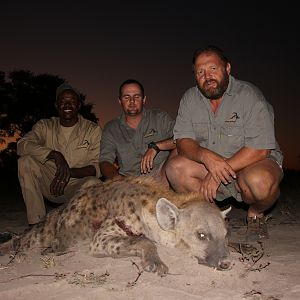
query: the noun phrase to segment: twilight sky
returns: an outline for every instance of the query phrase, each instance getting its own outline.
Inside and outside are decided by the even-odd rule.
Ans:
[[[210,44],[216,45],[224,49],[232,64],[232,75],[239,79],[251,82],[260,88],[275,110],[275,125],[277,139],[285,156],[285,166],[300,169],[300,102],[299,95],[296,91],[300,84],[299,67],[300,48],[298,16],[294,7],[286,1],[276,5],[271,1],[155,1],[73,1],[23,1],[9,0],[1,3],[0,20],[1,45],[0,50],[0,71],[8,72],[19,69],[30,70],[36,74],[48,73],[62,77],[88,97],[86,101],[94,104],[94,110],[102,127],[110,119],[120,114],[120,108],[117,101],[117,94],[120,83],[131,77],[143,82],[148,100],[147,106],[167,110],[175,119],[180,99],[185,90],[194,85],[191,63],[192,54],[195,49]]]

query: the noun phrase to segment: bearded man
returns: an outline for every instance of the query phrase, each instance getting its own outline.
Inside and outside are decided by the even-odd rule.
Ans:
[[[186,91],[181,101],[174,129],[174,137],[179,155],[171,159],[166,166],[166,174],[170,184],[174,190],[178,192],[195,191],[203,194],[206,200],[214,203],[215,200],[220,201],[233,196],[237,201],[243,201],[248,204],[246,242],[255,241],[268,237],[264,213],[268,209],[273,206],[279,195],[279,184],[283,176],[282,167],[283,157],[275,138],[274,127],[274,114],[272,106],[267,102],[259,89],[252,84],[235,79],[231,74],[231,65],[221,49],[214,46],[209,46],[203,49],[198,49],[194,52],[193,61],[193,67],[197,86]]]

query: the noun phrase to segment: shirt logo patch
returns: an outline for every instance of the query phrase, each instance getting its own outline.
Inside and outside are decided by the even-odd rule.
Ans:
[[[158,132],[156,130],[152,128],[153,129],[148,130],[150,131],[144,135],[144,139],[145,138],[152,136],[156,133]]]
[[[225,122],[234,123],[235,122],[240,118],[236,112],[232,112],[234,113],[232,115],[229,119],[225,120]]]
[[[82,144],[77,146],[79,147],[77,148],[87,148],[90,144],[88,140],[84,140]]]

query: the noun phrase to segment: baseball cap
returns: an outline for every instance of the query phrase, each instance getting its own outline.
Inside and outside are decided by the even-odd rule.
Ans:
[[[77,90],[67,83],[64,83],[62,84],[57,88],[56,93],[56,101],[61,94],[62,93],[67,90],[71,90],[72,91],[77,95],[79,99],[81,99],[80,94]]]

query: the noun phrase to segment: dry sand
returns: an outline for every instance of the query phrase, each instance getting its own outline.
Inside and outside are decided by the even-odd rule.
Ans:
[[[14,257],[0,256],[0,300],[21,299],[39,300],[56,299],[150,299],[233,299],[300,299],[300,203],[299,190],[295,184],[292,188],[285,188],[277,205],[270,213],[270,218],[268,222],[270,239],[261,244],[253,244],[253,249],[240,248],[238,243],[230,250],[234,263],[233,267],[227,271],[220,271],[198,264],[196,260],[184,256],[176,250],[158,247],[159,253],[162,259],[169,267],[170,274],[162,278],[154,274],[140,271],[140,262],[138,258],[115,259],[109,258],[96,258],[89,256],[87,244],[81,243],[70,249],[66,254],[58,256],[18,256]],[[0,231],[6,231],[21,232],[26,226],[26,219],[24,206],[17,190],[12,193],[13,197],[2,193],[0,204]],[[246,214],[244,209],[235,207],[230,213],[229,218],[230,227],[233,233],[231,240],[236,241],[245,229],[243,220]]]

